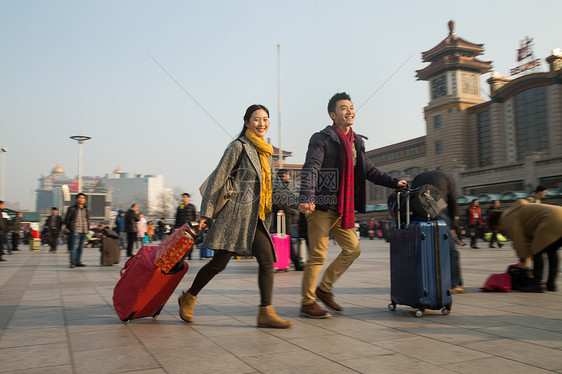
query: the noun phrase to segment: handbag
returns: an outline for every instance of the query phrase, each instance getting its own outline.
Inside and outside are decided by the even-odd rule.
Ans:
[[[235,165],[222,188],[215,205],[215,207],[211,218],[216,219],[221,210],[222,210],[232,195],[234,191],[233,183],[236,171],[241,161],[244,150],[242,150]],[[200,187],[199,190],[202,196],[204,195],[210,176],[210,174]]]

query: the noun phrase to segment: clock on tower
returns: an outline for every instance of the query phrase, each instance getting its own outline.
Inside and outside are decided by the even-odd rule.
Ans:
[[[442,77],[435,78],[432,82],[432,99],[435,99],[439,97],[443,96],[447,94],[447,85],[446,76],[440,76]]]

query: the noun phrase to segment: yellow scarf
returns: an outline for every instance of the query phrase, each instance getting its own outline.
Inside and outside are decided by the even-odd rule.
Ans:
[[[265,215],[271,211],[272,205],[272,188],[271,169],[267,158],[273,154],[273,147],[265,141],[263,137],[258,137],[251,129],[246,129],[245,136],[250,140],[257,150],[259,156],[261,167],[262,179],[260,199],[259,218],[263,221],[265,221]]]

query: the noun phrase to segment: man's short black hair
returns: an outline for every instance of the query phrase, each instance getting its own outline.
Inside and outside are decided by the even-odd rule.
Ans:
[[[53,210],[51,211],[56,210],[58,211],[58,209],[59,208],[55,207],[50,208]]]
[[[547,187],[543,185],[538,185],[535,190],[535,193],[543,192],[543,191],[547,190]]]
[[[135,203],[134,202],[131,206],[132,209],[134,207],[138,204]]]
[[[351,97],[345,92],[340,92],[342,93],[337,93],[334,95],[332,97],[329,101],[327,109],[328,109],[328,113],[332,113],[335,112],[337,102],[341,100],[347,100],[351,101]]]
[[[186,197],[190,198],[190,194],[188,193],[183,193],[182,196],[188,196]]]
[[[86,198],[88,197],[83,193],[78,193],[75,198],[77,199],[78,197],[83,196]]]

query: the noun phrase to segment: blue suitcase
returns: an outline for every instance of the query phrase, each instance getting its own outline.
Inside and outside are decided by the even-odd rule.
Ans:
[[[200,249],[200,259],[208,258],[212,258],[214,254],[214,251],[204,247],[203,244],[201,244]]]
[[[389,310],[395,310],[397,304],[407,305],[418,309],[415,316],[422,317],[426,309],[440,310],[443,315],[449,314],[452,304],[450,271],[451,273],[449,238],[450,234],[445,221],[414,221],[402,230],[393,224],[390,245],[391,289],[391,302],[388,306]]]

